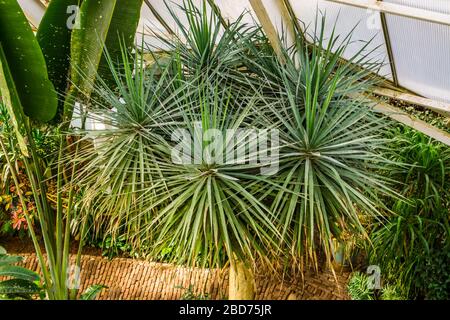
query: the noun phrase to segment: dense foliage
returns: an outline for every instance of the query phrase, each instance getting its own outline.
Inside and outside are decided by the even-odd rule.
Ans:
[[[400,288],[394,285],[387,284],[380,288],[374,288],[374,285],[368,275],[358,272],[352,273],[352,275],[348,283],[347,288],[349,295],[352,300],[405,300],[405,298],[402,294]]]
[[[24,260],[19,256],[9,256],[4,248],[0,247],[0,277],[7,277],[10,279],[0,281],[0,300],[30,300],[35,296],[43,296],[44,292],[40,282],[40,278],[38,274],[32,271],[16,265],[16,264]]]
[[[450,226],[449,222],[450,212],[450,149],[446,146],[431,139],[418,132],[402,127],[397,127],[390,134],[392,150],[387,156],[394,164],[388,167],[386,173],[398,182],[397,189],[405,198],[391,203],[391,207],[393,212],[385,223],[376,224],[371,233],[373,245],[369,250],[371,263],[380,265],[387,279],[392,279],[401,283],[406,294],[412,297],[441,298],[448,287],[448,281],[444,280],[445,274],[448,274],[450,242]]]

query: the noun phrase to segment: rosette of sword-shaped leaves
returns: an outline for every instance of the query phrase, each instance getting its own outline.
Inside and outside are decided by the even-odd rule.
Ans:
[[[357,60],[345,62],[339,61],[339,54],[345,50],[349,43],[348,38],[338,46],[339,50],[333,51],[333,45],[323,46],[323,33],[314,37],[320,41],[314,46],[301,42],[286,58],[288,63],[278,65],[280,99],[278,105],[270,107],[272,113],[266,126],[275,125],[280,131],[280,138],[283,146],[280,150],[280,170],[275,179],[278,187],[273,187],[271,209],[279,219],[285,245],[289,244],[295,258],[317,267],[320,257],[330,264],[336,251],[333,240],[343,241],[344,234],[358,234],[367,238],[366,223],[374,219],[382,219],[384,207],[380,198],[387,196],[396,196],[389,186],[393,182],[378,172],[389,162],[380,155],[380,151],[387,146],[382,134],[385,127],[383,120],[375,115],[364,98],[351,98],[357,93],[363,93],[371,81],[368,71],[363,71],[353,65]],[[338,40],[333,36],[327,40],[335,45]]]
[[[135,251],[142,251],[148,257],[158,259],[162,253],[170,248],[171,254],[165,259],[175,262],[193,265],[218,266],[235,257],[247,262],[263,258],[277,248],[277,231],[273,215],[265,204],[259,200],[256,190],[263,188],[266,177],[261,174],[261,163],[247,163],[249,155],[245,153],[233,163],[212,163],[204,159],[197,163],[181,163],[172,158],[178,142],[173,135],[180,129],[195,135],[212,130],[225,134],[226,130],[255,128],[255,101],[218,83],[214,85],[207,83],[199,87],[197,79],[180,83],[178,76],[173,74],[169,68],[161,70],[153,68],[144,69],[141,58],[136,60],[133,68],[128,66],[127,55],[124,53],[123,73],[119,74],[111,60],[110,64],[119,92],[114,92],[103,82],[99,82],[96,91],[107,105],[95,105],[88,117],[102,122],[104,129],[85,131],[85,140],[94,138],[94,146],[81,151],[77,161],[84,163],[79,183],[85,190],[84,205],[92,208],[94,224],[102,228],[103,233],[115,235],[125,234]],[[208,148],[238,148],[230,140],[228,144],[217,140],[214,146],[200,143],[200,149],[195,148],[194,158],[204,154]],[[247,132],[241,139],[248,140],[253,136]],[[202,129],[198,132],[198,123]]]
[[[78,182],[85,190],[82,205],[91,207],[94,230],[110,234],[114,237],[126,233],[129,241],[140,242],[136,232],[151,220],[151,212],[145,217],[135,218],[134,213],[144,211],[146,203],[142,201],[142,194],[153,182],[158,173],[157,166],[161,152],[170,148],[170,125],[179,122],[181,118],[179,110],[180,99],[186,94],[183,86],[176,88],[170,72],[156,73],[155,69],[145,68],[142,54],[137,54],[131,59],[127,49],[122,47],[122,56],[120,66],[107,55],[107,60],[115,85],[111,87],[110,82],[99,78],[94,86],[94,96],[99,100],[92,100],[89,112],[86,116],[91,127],[79,133],[84,137],[80,144],[84,146],[76,156],[70,154],[70,161],[79,163],[80,171]]]
[[[67,119],[71,119],[75,96],[89,101],[96,78],[101,78],[113,87],[115,81],[108,67],[108,63],[105,57],[107,51],[112,60],[116,63],[121,60],[121,47],[123,46],[130,50],[133,47],[137,26],[139,22],[142,0],[114,0],[108,1],[84,0],[80,8],[79,27],[74,29],[72,33],[71,46],[71,85],[66,100],[65,107],[65,112]]]
[[[254,150],[247,144],[257,143],[257,122],[252,116],[255,112],[255,100],[235,99],[241,95],[218,82],[217,84],[207,83],[195,90],[196,95],[190,95],[180,107],[183,120],[172,129],[178,130],[172,141],[176,142],[171,151],[158,166],[160,176],[144,195],[150,205],[141,215],[152,209],[158,209],[150,222],[141,232],[153,231],[152,245],[148,253],[149,257],[157,258],[162,250],[170,247],[171,253],[167,260],[176,263],[212,267],[221,266],[228,261],[242,261],[246,264],[256,261],[268,262],[278,248],[279,238],[275,216],[259,197],[261,190],[266,188],[269,178],[261,168],[269,164],[256,161],[261,153],[270,154],[275,148],[272,144],[260,145]]]
[[[166,2],[167,9],[176,26],[177,32],[169,36],[163,35],[156,35],[161,45],[154,49],[171,53],[175,52],[179,55],[181,64],[186,74],[196,77],[203,74],[202,81],[212,77],[213,82],[221,78],[232,79],[241,84],[247,84],[244,69],[238,70],[244,66],[243,61],[244,52],[247,48],[244,43],[252,41],[258,32],[257,28],[243,23],[244,13],[239,16],[233,23],[225,26],[216,12],[208,8],[206,0],[201,1],[199,7],[191,0],[186,0],[179,4],[174,5]]]

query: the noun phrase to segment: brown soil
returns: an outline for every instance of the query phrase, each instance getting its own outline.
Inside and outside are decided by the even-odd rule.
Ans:
[[[25,238],[21,239],[17,237],[0,237],[0,246],[4,247],[8,253],[20,254],[21,253],[27,254],[31,254],[35,252],[34,246],[30,238]],[[83,254],[87,255],[96,256],[101,256],[101,249],[96,248],[88,246],[83,246]],[[79,243],[75,241],[71,241],[71,253],[76,254],[78,249]],[[43,249],[43,244],[41,244],[41,245]]]

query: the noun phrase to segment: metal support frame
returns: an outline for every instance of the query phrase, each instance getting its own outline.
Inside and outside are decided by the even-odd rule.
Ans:
[[[440,24],[450,26],[450,15],[437,12],[429,10],[421,9],[399,4],[389,3],[378,0],[325,0],[327,1],[361,8],[366,9],[370,9],[376,11],[399,16]]]
[[[272,22],[264,5],[261,0],[249,0],[250,3],[258,19],[270,42],[276,54],[283,64],[285,58],[283,54],[282,45],[276,29]]]
[[[391,40],[385,13],[381,12],[380,11],[380,16],[383,32],[386,47],[388,55],[391,71],[391,72],[395,86],[399,86],[399,82],[398,77],[395,61],[395,58],[393,53]]]
[[[164,20],[158,12],[154,7],[149,0],[144,0],[146,5],[150,10],[152,13],[161,24],[168,32],[170,35],[174,35],[175,33],[170,27]]]

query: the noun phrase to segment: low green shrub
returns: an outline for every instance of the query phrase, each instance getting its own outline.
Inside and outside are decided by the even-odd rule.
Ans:
[[[369,285],[369,279],[367,275],[359,272],[355,272],[350,279],[347,288],[349,294],[352,300],[374,300],[374,294],[375,296],[374,290]]]
[[[450,250],[450,227],[449,223],[450,211],[450,148],[420,133],[406,127],[398,127],[392,131],[390,136],[393,153],[386,154],[394,165],[388,166],[386,173],[398,182],[397,189],[404,199],[395,201],[389,204],[393,211],[387,221],[375,224],[371,233],[372,246],[369,247],[369,259],[371,264],[379,265],[383,273],[388,280],[398,280],[404,284],[407,295],[411,298],[445,298],[444,292],[448,286],[448,282],[443,278],[448,271],[443,270],[449,261],[445,253]]]
[[[4,248],[0,247],[0,277],[8,277],[9,279],[0,282],[0,300],[30,300],[37,297],[44,298],[44,292],[40,283],[41,280],[38,274],[30,270],[16,265],[24,259],[19,256],[8,255]]]
[[[420,288],[422,296],[426,299],[433,300],[450,300],[450,250],[444,250],[432,250],[429,256],[424,257],[424,262],[418,265],[417,274],[416,286]]]
[[[371,284],[371,280],[368,275],[360,272],[356,272],[352,274],[352,275],[347,286],[347,290],[349,295],[352,300],[404,300],[406,299],[402,293],[402,289],[399,285],[387,284],[380,289],[373,288]]]
[[[195,293],[194,287],[193,285],[189,285],[188,289],[182,286],[176,286],[175,288],[184,290],[180,300],[210,300],[210,297],[208,293]]]

